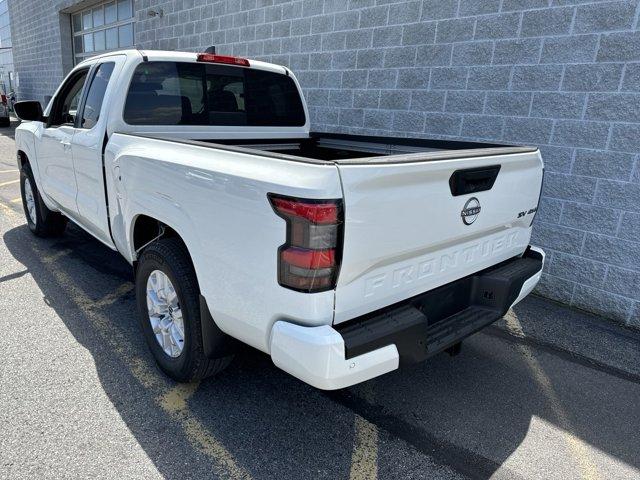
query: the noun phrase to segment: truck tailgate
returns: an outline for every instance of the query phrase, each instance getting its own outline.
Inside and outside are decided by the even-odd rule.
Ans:
[[[391,157],[379,162],[337,162],[344,191],[345,221],[342,263],[336,291],[334,323],[340,323],[423,293],[523,253],[530,241],[531,225],[539,201],[543,171],[540,153],[534,149],[519,149],[513,153],[485,150],[474,156],[465,151],[463,155],[441,157],[428,153]]]

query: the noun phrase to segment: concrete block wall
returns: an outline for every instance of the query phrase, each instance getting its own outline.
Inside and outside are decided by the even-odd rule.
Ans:
[[[540,146],[546,165],[543,195],[532,240],[548,250],[548,263],[538,292],[548,297],[640,328],[640,162],[640,59],[639,0],[325,0],[136,0],[136,43],[142,47],[198,51],[215,44],[219,52],[262,59],[290,66],[301,82],[310,108],[314,130],[533,144]],[[73,6],[73,1],[10,0],[17,71],[21,74],[22,97],[52,91],[63,75],[59,64],[72,40],[60,36],[61,9]],[[165,15],[152,17],[148,11],[161,9]]]
[[[31,0],[9,0],[9,8],[12,36],[14,64],[18,77],[17,95],[19,100],[30,99],[38,100],[44,103],[45,97],[53,94],[64,76],[72,67],[71,25],[68,14],[63,13],[68,7],[78,3],[73,0],[53,1]]]

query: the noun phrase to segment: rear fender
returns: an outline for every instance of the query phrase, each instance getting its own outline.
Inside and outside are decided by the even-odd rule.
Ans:
[[[134,221],[140,215],[146,215],[166,224],[180,235],[189,250],[197,275],[201,293],[206,300],[211,314],[222,331],[265,352],[269,352],[269,339],[273,323],[283,319],[305,325],[331,324],[333,318],[334,291],[327,291],[308,295],[284,288],[277,283],[278,250],[286,241],[286,222],[275,214],[268,198],[269,192],[304,198],[338,198],[342,196],[337,167],[330,165],[291,161],[249,152],[211,148],[179,142],[114,133],[110,138],[105,153],[105,162],[113,233],[118,248],[133,264],[137,257],[133,243]]]
[[[193,231],[195,226],[185,211],[176,208],[176,205],[167,199],[160,199],[156,198],[149,201],[153,208],[137,210],[137,213],[132,216],[127,228],[127,236],[126,241],[127,247],[126,256],[132,263],[138,260],[140,252],[136,252],[136,247],[134,243],[134,233],[137,220],[142,216],[147,216],[172,229],[182,240],[185,243],[194,263],[193,255],[199,248],[199,240],[195,235],[188,233]],[[176,215],[179,212],[181,216]]]
[[[199,297],[202,337],[205,356],[212,359],[223,358],[232,355],[237,347],[237,342],[222,331],[217,324],[211,314],[205,298],[201,294]],[[174,230],[185,244],[190,255],[195,268],[196,263],[193,258],[193,251],[190,245],[193,245],[193,240],[187,240],[181,232],[189,231],[187,226],[183,225],[177,229],[165,220],[157,219],[158,221]],[[134,245],[134,234],[136,222],[142,214],[138,214],[130,224],[128,229],[129,235],[130,254],[134,260],[134,265],[141,252],[136,251]],[[148,218],[152,215],[145,214]],[[198,279],[198,274],[196,269],[196,276]]]

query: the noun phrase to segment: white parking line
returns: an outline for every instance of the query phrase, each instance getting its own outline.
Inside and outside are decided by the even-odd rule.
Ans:
[[[9,182],[0,183],[0,187],[1,187],[17,183],[21,180],[19,179],[15,179],[17,180],[7,181]]]

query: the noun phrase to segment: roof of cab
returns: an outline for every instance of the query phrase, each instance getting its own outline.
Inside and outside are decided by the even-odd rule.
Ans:
[[[128,49],[124,50],[113,51],[94,56],[83,61],[79,65],[87,63],[93,63],[97,60],[116,55],[126,55],[129,57],[138,57],[142,62],[145,58],[147,61],[166,61],[189,62],[197,62],[197,55],[201,52],[186,52],[170,51],[154,50]],[[283,66],[251,59],[246,59],[250,62],[250,67],[240,67],[243,68],[252,68],[274,72],[276,73],[287,74],[288,70]]]

